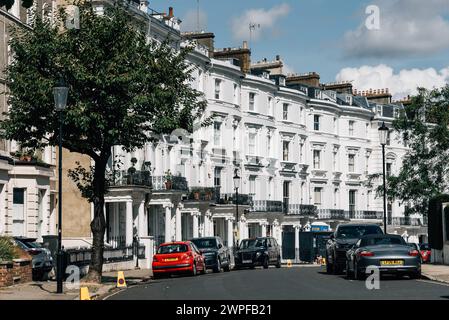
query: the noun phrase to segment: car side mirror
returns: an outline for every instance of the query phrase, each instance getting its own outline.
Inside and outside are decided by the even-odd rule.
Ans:
[[[221,244],[222,243],[218,244],[218,248],[220,249],[224,246]]]

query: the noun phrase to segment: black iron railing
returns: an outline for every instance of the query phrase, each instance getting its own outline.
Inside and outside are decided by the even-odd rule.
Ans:
[[[104,248],[103,257],[105,264],[110,263],[126,261],[134,260],[133,259],[136,253],[136,249],[131,245],[128,246],[115,248]],[[89,264],[91,260],[92,254],[92,250],[89,248],[81,248],[79,249],[69,249],[65,250],[65,254],[66,260],[67,265],[75,265],[81,267]],[[145,258],[145,246],[140,245],[138,247],[137,256],[140,260]]]
[[[143,186],[152,187],[152,183],[151,174],[149,171],[140,171],[130,170],[131,168],[127,170],[114,171],[111,176],[109,180],[111,186]]]
[[[262,200],[253,200],[253,204],[250,210],[250,211],[259,212],[283,212],[283,203],[282,201]]]
[[[313,205],[295,204],[289,204],[288,210],[288,214],[300,215],[305,216],[316,216],[318,213],[317,207]]]

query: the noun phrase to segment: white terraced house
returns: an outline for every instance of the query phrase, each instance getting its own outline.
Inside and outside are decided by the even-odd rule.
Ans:
[[[282,258],[297,261],[309,259],[303,251],[306,232],[316,230],[333,230],[338,223],[352,221],[382,223],[383,201],[374,192],[383,179],[368,179],[370,175],[382,173],[382,158],[378,130],[383,121],[388,127],[404,104],[397,102],[393,103],[387,89],[356,92],[350,83],[321,84],[317,73],[287,75],[283,73],[283,63],[279,55],[272,61],[265,60],[251,64],[251,52],[245,41],[241,48],[214,49],[214,34],[203,32],[180,33],[179,21],[170,9],[168,14],[158,13],[148,8],[146,1],[131,1],[131,9],[137,18],[147,23],[149,37],[159,42],[169,36],[174,49],[193,40],[197,45],[188,60],[196,66],[192,86],[204,93],[208,106],[204,117],[214,116],[213,124],[189,134],[178,130],[132,153],[127,153],[119,146],[114,147],[109,169],[120,170],[106,197],[105,213],[107,223],[106,246],[130,245],[136,237],[143,245],[152,247],[166,241],[184,240],[199,236],[220,236],[229,247],[234,247],[236,239],[268,235],[275,237],[282,248]],[[85,246],[91,242],[89,223],[93,210],[82,201],[72,181],[65,179],[63,198],[63,244],[65,248]],[[388,201],[388,231],[413,236],[413,241],[426,236],[425,222],[421,216],[404,216],[405,208],[396,201]],[[386,170],[389,175],[397,173],[407,147],[392,131],[386,149]],[[86,166],[90,160],[64,151],[64,172],[79,159]],[[110,1],[94,1],[97,13],[101,14]],[[241,177],[236,198],[233,178],[236,174]],[[121,159],[124,165],[121,169],[114,168],[112,159]]]

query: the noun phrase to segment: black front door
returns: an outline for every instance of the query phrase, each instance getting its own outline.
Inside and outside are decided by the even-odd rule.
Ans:
[[[285,259],[290,259],[294,260],[295,258],[295,229],[291,226],[285,226],[283,227],[282,238],[282,258]]]
[[[299,232],[299,257],[300,261],[309,262],[313,262],[314,256],[313,240],[314,234],[313,232]]]

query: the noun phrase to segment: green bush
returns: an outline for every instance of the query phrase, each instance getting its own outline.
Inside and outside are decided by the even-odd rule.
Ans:
[[[0,237],[0,261],[10,261],[16,257],[15,247],[12,241],[9,237]]]

